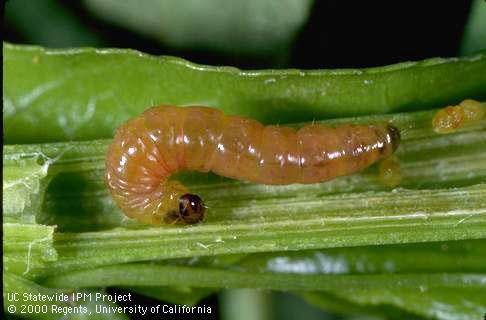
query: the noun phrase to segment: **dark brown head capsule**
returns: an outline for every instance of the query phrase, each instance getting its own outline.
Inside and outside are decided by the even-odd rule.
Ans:
[[[188,224],[192,224],[200,222],[204,216],[205,208],[204,204],[202,200],[199,196],[192,194],[184,194],[179,199],[179,211],[180,217],[184,222]]]

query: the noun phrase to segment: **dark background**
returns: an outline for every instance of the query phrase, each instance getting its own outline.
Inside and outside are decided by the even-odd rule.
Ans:
[[[229,65],[245,68],[261,68],[286,67],[312,69],[317,68],[339,68],[375,66],[439,56],[457,56],[465,24],[471,4],[469,0],[441,1],[360,1],[318,0],[314,3],[308,20],[293,43],[289,59],[284,63],[277,63],[266,57],[261,58],[235,54],[226,54],[209,50],[183,50],[171,48],[132,31],[107,23],[94,16],[79,1],[59,1],[60,6],[79,18],[80,23],[90,32],[96,35],[96,39],[89,38],[85,46],[95,46],[131,48],[158,55],[176,55],[198,63],[208,64]],[[16,43],[42,44],[42,37],[37,37],[14,25],[7,20],[4,24],[4,40]],[[25,22],[34,24],[43,17],[37,17]],[[19,0],[7,0],[6,15],[9,16],[9,3]],[[77,38],[71,46],[81,46]],[[56,24],[56,17],[45,17]]]

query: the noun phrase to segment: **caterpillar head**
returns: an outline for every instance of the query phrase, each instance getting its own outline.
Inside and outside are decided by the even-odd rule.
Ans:
[[[194,194],[190,194],[187,189],[180,182],[172,180],[167,182],[162,186],[165,191],[165,197],[163,200],[164,205],[159,208],[163,216],[163,224],[194,224],[200,222],[204,217],[205,210],[206,208],[201,198]]]
[[[179,199],[179,214],[181,219],[185,222],[189,224],[197,223],[202,220],[204,216],[205,208],[204,204],[201,198],[194,194],[183,194]]]

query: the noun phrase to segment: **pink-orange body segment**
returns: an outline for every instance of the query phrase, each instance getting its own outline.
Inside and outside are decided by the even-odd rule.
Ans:
[[[173,173],[183,170],[206,172],[211,171],[222,176],[259,183],[276,185],[298,183],[308,184],[329,180],[339,176],[352,174],[393,153],[399,142],[398,130],[388,125],[358,125],[346,124],[333,128],[318,124],[307,125],[297,130],[289,127],[265,126],[254,120],[242,117],[227,116],[217,109],[206,107],[186,107],[162,106],[149,109],[140,116],[128,121],[119,128],[109,149],[106,164],[106,178],[111,192],[120,208],[130,217],[149,223],[159,224],[172,223],[175,219],[176,202],[179,196],[187,191],[182,184],[168,180]]]

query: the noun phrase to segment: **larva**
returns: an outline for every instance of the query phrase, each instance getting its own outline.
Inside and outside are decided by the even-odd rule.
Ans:
[[[248,118],[225,115],[217,109],[206,107],[189,107],[161,106],[150,108],[139,116],[128,121],[117,129],[114,139],[108,150],[106,165],[106,180],[115,201],[127,216],[149,224],[197,223],[203,218],[205,207],[201,199],[187,190],[180,182],[169,179],[173,173],[183,170],[206,172],[211,171],[222,176],[260,183],[277,185],[296,183],[314,183],[328,180],[362,170],[378,160],[391,155],[396,149],[400,140],[399,130],[391,125],[359,125],[345,124],[334,128],[316,124],[307,125],[298,130],[272,125],[264,126],[257,121]]]
[[[448,106],[438,111],[432,119],[432,126],[437,133],[444,134],[455,132],[459,128],[482,119],[485,115],[485,111],[480,102],[470,99],[466,99],[456,106]]]

